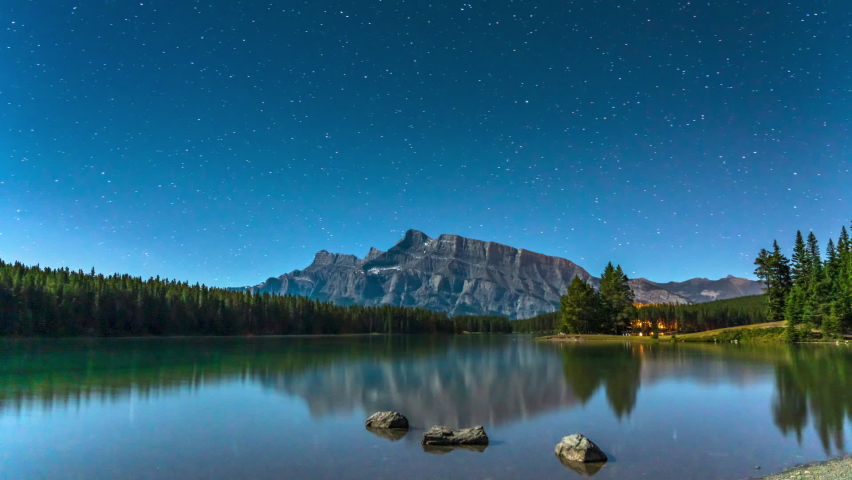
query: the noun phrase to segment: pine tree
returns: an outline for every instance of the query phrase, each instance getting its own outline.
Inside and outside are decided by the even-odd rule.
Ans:
[[[600,323],[604,330],[610,330],[612,326],[612,319],[614,315],[615,306],[612,301],[617,295],[618,291],[615,269],[611,262],[608,262],[601,276],[598,291],[600,298],[599,313],[601,317]]]
[[[786,328],[786,337],[788,342],[794,342],[799,340],[799,326],[803,321],[805,310],[806,298],[806,294],[801,283],[795,283],[791,289],[790,293],[787,298],[784,313],[784,317],[787,323]]]
[[[845,226],[843,226],[841,231],[837,246],[838,264],[837,283],[836,294],[837,298],[835,303],[842,328],[845,331],[852,330],[852,242],[850,239]]]
[[[754,273],[759,280],[763,282],[765,286],[765,290],[769,290],[771,283],[770,284],[771,272],[771,260],[769,252],[765,249],[761,249],[757,257],[754,262],[756,266]]]
[[[839,257],[838,257],[836,248],[832,239],[829,239],[827,244],[826,255],[826,265],[830,265],[836,263]]]
[[[591,285],[575,276],[569,285],[566,294],[562,296],[560,304],[560,330],[564,333],[596,333],[600,331],[599,317],[600,313],[600,297]]]
[[[791,268],[792,277],[795,282],[803,281],[807,276],[808,270],[810,263],[804,241],[802,236],[801,231],[797,231],[792,257]]]
[[[807,257],[810,263],[809,267],[811,272],[815,272],[821,269],[822,265],[820,251],[817,239],[813,232],[810,232],[808,236],[807,243]]]
[[[755,275],[764,283],[767,296],[767,302],[770,321],[780,321],[784,319],[786,302],[792,283],[789,260],[782,254],[778,242],[774,241],[772,253],[763,248],[755,262]]]
[[[828,314],[825,318],[822,325],[822,332],[830,336],[835,336],[839,335],[842,331],[842,326],[840,317],[838,313],[838,310],[835,305],[832,305]]]
[[[609,262],[602,275],[599,289],[601,300],[602,331],[608,333],[619,334],[626,330],[630,319],[634,316],[633,308],[634,295],[629,286],[628,279],[620,265],[614,267]]]
[[[842,257],[844,254],[849,253],[851,248],[849,236],[845,226],[843,226],[839,237],[837,245],[837,249],[838,255]]]

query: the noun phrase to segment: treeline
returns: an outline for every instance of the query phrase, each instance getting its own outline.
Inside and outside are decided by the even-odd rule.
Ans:
[[[655,331],[675,331],[683,333],[699,332],[708,330],[761,323],[770,321],[766,307],[766,295],[754,295],[710,302],[686,305],[662,304],[643,305],[636,310],[636,319],[631,323],[632,330],[647,333]]]
[[[552,333],[557,331],[560,320],[560,312],[555,312],[543,313],[531,318],[515,320],[511,321],[512,333]]]
[[[460,315],[451,318],[457,329],[463,332],[476,333],[513,333],[513,323],[507,317],[493,315],[491,316],[472,316]]]
[[[841,230],[836,245],[833,239],[828,240],[823,260],[817,238],[812,232],[804,239],[800,231],[796,235],[791,259],[783,255],[776,240],[771,251],[762,248],[755,262],[755,274],[766,284],[767,314],[771,321],[787,320],[787,341],[796,341],[810,336],[813,329],[820,329],[825,336],[837,335],[852,329],[852,244],[845,226]]]
[[[100,336],[326,334],[375,333],[455,333],[461,331],[445,313],[405,307],[387,306],[374,307],[354,306],[345,307],[303,297],[253,294],[158,278],[145,280],[127,275],[105,275],[89,272],[25,266],[18,262],[7,263],[0,259],[0,336]]]

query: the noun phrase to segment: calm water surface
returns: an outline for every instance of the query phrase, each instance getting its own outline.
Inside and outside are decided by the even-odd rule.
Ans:
[[[852,413],[852,346],[756,347],[727,345],[539,344],[527,336],[468,336],[446,337],[395,336],[0,341],[0,479],[291,478],[438,478],[451,475],[463,478],[579,478],[583,473],[564,467],[552,453],[560,437],[580,431],[600,445],[612,460],[594,475],[596,479],[740,479],[842,454],[849,444]],[[440,454],[425,452],[419,443],[423,428],[437,424],[459,427],[483,424],[492,442],[484,452],[461,450]],[[402,438],[390,439],[372,434],[362,426],[369,413],[392,408],[408,416],[414,428]]]

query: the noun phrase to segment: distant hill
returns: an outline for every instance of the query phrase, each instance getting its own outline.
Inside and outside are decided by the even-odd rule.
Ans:
[[[371,248],[365,257],[319,251],[310,267],[270,278],[259,285],[237,288],[254,292],[306,296],[343,305],[392,305],[418,307],[447,312],[451,315],[499,315],[511,318],[529,318],[541,313],[555,311],[570,281],[577,276],[596,287],[600,281],[574,262],[560,257],[549,256],[497,243],[445,234],[433,239],[419,230],[409,230],[398,243],[386,251]],[[687,303],[712,300],[704,291],[711,291],[720,299],[750,294],[744,292],[760,286],[757,282],[729,277],[715,282],[702,279],[660,284],[642,278],[629,281],[639,303]],[[711,282],[705,289],[703,281]]]
[[[656,283],[648,281],[651,285],[671,292],[688,299],[690,303],[699,303],[755,295],[763,294],[763,285],[759,282],[730,275],[718,280],[712,280],[705,278],[695,278],[681,282]],[[665,302],[651,302],[655,303],[667,303]]]

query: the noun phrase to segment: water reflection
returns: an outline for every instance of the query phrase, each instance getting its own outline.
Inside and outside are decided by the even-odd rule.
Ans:
[[[458,428],[478,424],[497,426],[530,418],[552,411],[586,405],[601,391],[612,414],[621,421],[636,413],[639,389],[664,382],[703,385],[773,385],[774,395],[766,404],[779,431],[802,442],[810,422],[826,453],[844,450],[845,425],[852,417],[852,348],[845,346],[760,347],[707,345],[587,344],[537,344],[527,337],[507,336],[424,337],[408,336],[368,336],[364,337],[33,341],[0,341],[0,415],[32,409],[66,409],[122,401],[132,393],[139,399],[196,392],[212,384],[237,381],[303,399],[314,418],[355,411],[365,414],[392,409],[406,413],[417,428],[440,424]],[[390,440],[419,441],[419,434],[400,435],[375,433]]]
[[[591,477],[600,472],[600,471],[606,463],[595,462],[593,463],[586,463],[568,460],[563,457],[556,455],[560,462],[567,468],[577,474],[582,476]]]
[[[408,429],[393,428],[395,429],[365,427],[365,429],[371,433],[376,436],[393,442],[398,441],[405,437],[409,431]]]
[[[832,453],[832,446],[839,452],[844,451],[844,427],[847,420],[852,418],[852,352],[847,346],[822,346],[818,347],[802,346],[788,351],[786,356],[776,360],[776,393],[772,408],[776,425],[786,435],[794,432],[801,445],[803,431],[810,418],[826,453]]]
[[[693,382],[703,384],[725,383],[744,386],[764,381],[768,372],[774,373],[775,393],[771,407],[775,424],[783,435],[794,434],[801,445],[806,426],[811,421],[826,454],[844,451],[845,424],[852,419],[852,347],[830,345],[785,347],[760,347],[752,346],[722,347],[714,345],[645,345],[626,342],[618,345],[559,344],[566,383],[583,405],[600,389],[604,389],[608,404],[617,418],[630,415],[636,405],[638,392],[643,382],[649,385],[662,381]]]
[[[297,375],[326,368],[338,363],[355,363],[364,358],[392,362],[401,358],[440,356],[448,347],[447,341],[438,337],[365,336],[361,337],[296,337],[143,339],[0,340],[0,413],[11,408],[16,410],[37,407],[47,410],[80,406],[90,402],[112,403],[125,399],[132,393],[142,398],[197,391],[205,386],[234,381],[255,382],[270,375]]]
[[[296,376],[267,370],[258,379],[266,387],[305,399],[313,416],[321,416],[360,409],[366,414],[376,411],[395,410],[407,415],[413,426],[425,428],[435,425],[462,427],[481,424],[498,425],[578,403],[571,388],[562,381],[562,368],[553,349],[542,348],[527,339],[509,336],[494,338],[474,337],[451,342],[440,356],[398,358],[392,362],[379,358],[366,358],[357,362],[336,362],[321,369],[313,369]]]
[[[585,404],[600,387],[605,388],[606,397],[613,412],[619,419],[630,414],[636,404],[636,400],[641,381],[642,355],[645,346],[628,343],[607,345],[561,344],[563,372],[566,381],[580,401]]]

